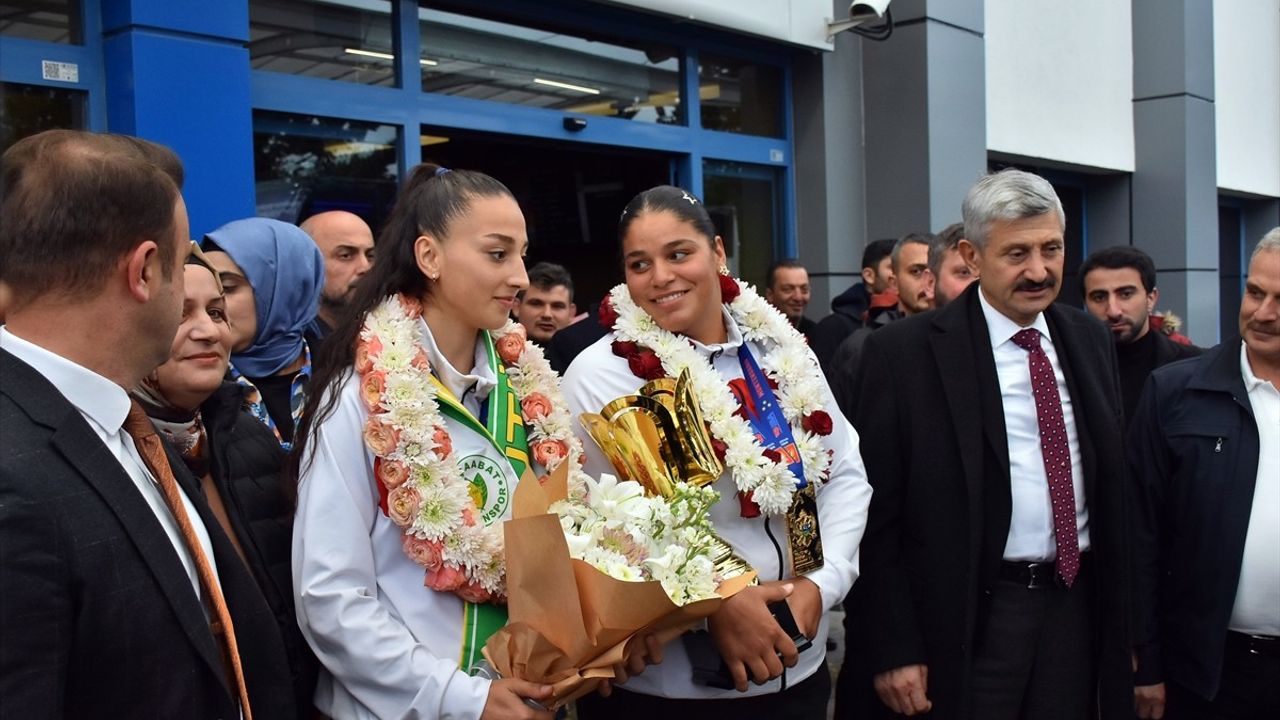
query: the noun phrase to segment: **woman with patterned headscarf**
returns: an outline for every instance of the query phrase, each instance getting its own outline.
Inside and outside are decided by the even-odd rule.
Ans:
[[[246,410],[244,386],[224,380],[234,331],[228,321],[227,304],[214,269],[194,245],[184,272],[185,294],[182,319],[172,344],[169,359],[146,377],[132,393],[160,433],[180,453],[220,525],[251,572],[278,622],[289,660],[298,708],[311,708],[317,665],[296,624],[290,573],[290,548],[294,493],[284,485],[282,472],[287,459],[275,436]]]

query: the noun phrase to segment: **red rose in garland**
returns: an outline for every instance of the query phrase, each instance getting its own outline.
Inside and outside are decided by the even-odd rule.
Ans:
[[[661,361],[655,353],[647,349],[643,349],[627,357],[629,368],[634,375],[646,380],[653,380],[665,377],[666,374]]]
[[[718,275],[722,298],[722,302],[726,304],[732,303],[739,295],[741,290],[737,282],[732,276],[725,274]]]
[[[598,319],[601,325],[607,329],[612,329],[618,318],[610,297],[606,296],[599,306],[598,313]]]
[[[833,427],[831,418],[828,413],[822,410],[818,410],[802,417],[802,429],[820,436],[828,436],[832,431]]]
[[[635,342],[619,341],[615,341],[611,343],[611,349],[614,355],[625,358],[627,358],[639,351],[639,347]]]

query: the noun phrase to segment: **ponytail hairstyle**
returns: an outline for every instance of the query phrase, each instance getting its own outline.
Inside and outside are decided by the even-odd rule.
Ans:
[[[418,237],[428,235],[441,242],[448,237],[451,224],[469,210],[475,198],[514,197],[504,184],[484,173],[465,170],[453,171],[431,163],[423,163],[414,168],[399,195],[386,224],[376,241],[377,261],[357,286],[352,301],[339,313],[335,327],[314,355],[312,377],[301,421],[296,431],[289,466],[291,481],[289,486],[295,493],[307,452],[314,454],[314,435],[319,425],[333,413],[339,398],[339,390],[354,362],[355,347],[367,314],[391,295],[403,294],[421,299],[432,291],[432,282],[419,270],[414,246]]]
[[[618,241],[620,248],[632,223],[642,214],[653,212],[668,212],[693,226],[696,231],[705,237],[709,245],[714,248],[717,234],[714,224],[701,201],[694,195],[678,187],[664,185],[651,188],[636,195],[626,206],[619,220]]]

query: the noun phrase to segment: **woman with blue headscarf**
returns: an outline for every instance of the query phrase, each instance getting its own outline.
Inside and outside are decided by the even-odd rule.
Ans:
[[[225,291],[227,308],[233,335],[230,374],[255,386],[261,397],[250,397],[254,413],[278,434],[282,444],[288,449],[305,400],[306,386],[311,376],[311,356],[305,332],[317,314],[324,276],[322,255],[310,237],[297,226],[268,218],[252,218],[230,222],[205,236],[202,245],[211,264],[217,269]]]

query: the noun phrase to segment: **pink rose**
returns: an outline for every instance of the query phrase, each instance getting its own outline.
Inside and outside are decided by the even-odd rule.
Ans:
[[[518,326],[520,330],[510,332],[499,338],[496,343],[496,349],[499,356],[505,364],[511,365],[517,361],[525,346],[526,340],[524,336],[524,331],[522,327]]]
[[[382,423],[378,414],[368,416],[364,432],[364,439],[366,444],[375,455],[386,457],[395,450],[399,442],[399,433],[392,425]]]
[[[477,604],[489,602],[493,597],[491,593],[478,583],[473,581],[456,590],[456,594],[465,601]]]
[[[362,375],[369,372],[372,369],[373,361],[382,351],[382,345],[379,339],[375,337],[367,341],[357,340],[355,352],[354,365],[355,371]]]
[[[402,293],[399,297],[400,303],[409,319],[416,319],[421,313],[422,308],[420,299]]]
[[[362,398],[370,412],[379,408],[381,398],[385,390],[386,378],[382,371],[366,373],[362,376],[360,390]]]
[[[403,545],[406,555],[419,564],[430,570],[438,570],[442,565],[441,552],[443,547],[438,543],[424,540],[411,535],[405,535]]]
[[[425,350],[419,347],[411,361],[412,366],[425,373],[430,373],[430,362]]]
[[[536,462],[544,467],[549,468],[557,464],[567,456],[568,448],[562,440],[545,439],[535,443],[531,448]]]
[[[399,461],[387,460],[380,457],[375,459],[375,474],[379,481],[389,490],[397,489],[407,480],[409,473],[408,467]]]
[[[462,587],[466,582],[465,574],[458,566],[451,564],[442,564],[438,569],[426,571],[424,585],[432,590],[444,592],[453,592]]]
[[[390,491],[388,498],[388,517],[400,527],[405,527],[409,525],[413,517],[417,514],[420,504],[420,496],[417,489],[403,485]]]
[[[544,394],[537,392],[533,392],[521,400],[522,415],[526,421],[531,421],[541,419],[550,414],[552,410],[552,403]]]
[[[432,441],[435,447],[435,451],[439,459],[444,460],[451,454],[452,450],[451,438],[447,432],[443,427],[436,426],[433,432]]]
[[[464,525],[469,526],[476,526],[475,515],[473,508],[468,507],[463,509],[461,514]]]

